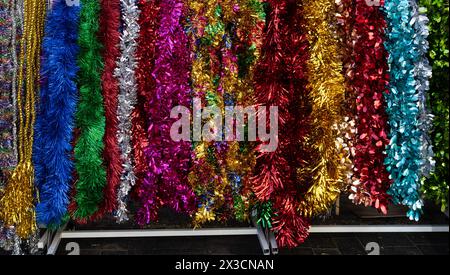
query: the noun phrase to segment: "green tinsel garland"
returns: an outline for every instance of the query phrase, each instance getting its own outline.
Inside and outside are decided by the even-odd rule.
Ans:
[[[81,6],[78,44],[79,44],[80,50],[78,57],[78,65],[80,69],[78,75],[79,97],[76,118],[77,127],[79,130],[79,134],[75,148],[75,160],[78,179],[76,183],[76,194],[71,208],[74,218],[78,220],[85,220],[91,217],[97,210],[103,198],[103,190],[106,183],[106,172],[102,162],[103,138],[105,130],[105,118],[101,88],[101,74],[103,69],[103,65],[100,52],[102,46],[98,40],[97,35],[99,28],[99,17],[100,5],[99,0],[81,0]]]
[[[430,46],[429,55],[429,59],[433,69],[433,74],[430,84],[429,100],[431,109],[434,115],[434,123],[432,137],[436,162],[435,171],[425,183],[423,187],[423,192],[426,198],[434,201],[441,206],[442,211],[448,210],[449,188],[449,176],[448,172],[449,158],[449,92],[448,84],[449,80],[449,50],[448,46],[449,28],[448,24],[449,14],[449,0],[419,0],[420,6],[425,7],[430,21],[429,24],[430,31],[429,40]]]

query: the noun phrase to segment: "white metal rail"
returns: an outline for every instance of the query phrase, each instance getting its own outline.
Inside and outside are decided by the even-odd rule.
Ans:
[[[39,246],[41,248],[48,245],[47,254],[55,254],[58,248],[61,239],[109,238],[146,237],[176,237],[199,236],[227,236],[250,235],[256,235],[259,241],[264,255],[274,254],[278,254],[278,248],[273,233],[264,230],[258,226],[246,228],[218,228],[196,229],[163,229],[159,230],[149,229],[123,230],[95,230],[65,231],[65,226],[53,234],[53,238],[50,238],[51,233],[47,231],[41,239]],[[310,232],[314,234],[321,233],[395,233],[418,232],[432,233],[433,232],[449,232],[449,225],[317,225],[310,228]]]

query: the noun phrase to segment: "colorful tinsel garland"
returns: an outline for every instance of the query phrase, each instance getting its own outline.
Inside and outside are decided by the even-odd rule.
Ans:
[[[23,239],[30,237],[36,232],[37,227],[36,222],[34,190],[34,169],[32,161],[32,152],[34,136],[34,128],[36,113],[36,101],[40,68],[40,58],[41,44],[44,30],[43,29],[46,11],[46,3],[42,0],[24,0],[24,15],[23,34],[21,38],[20,53],[17,82],[18,138],[18,163],[8,180],[8,183],[4,191],[4,195],[0,199],[0,218],[7,226],[14,226],[18,236]]]
[[[192,0],[189,4],[189,35],[195,56],[192,62],[191,76],[193,95],[200,100],[197,107],[193,101],[193,107],[200,110],[207,106],[219,113],[224,110],[223,94],[219,91],[220,73],[220,67],[219,54],[224,42],[225,29],[222,20],[222,8],[219,1],[215,0],[202,1]],[[210,141],[215,137],[222,138],[222,129],[216,123],[215,115],[209,114],[208,117],[194,110],[193,117],[193,146],[192,167],[189,173],[189,182],[198,197],[198,209],[194,217],[194,226],[199,226],[208,221],[216,220],[216,212],[224,205],[226,188],[229,187],[225,164],[219,165],[218,152],[225,154],[227,147],[226,143]],[[204,134],[201,121],[205,122],[205,127],[209,128],[208,139]],[[202,133],[199,137],[198,133]]]
[[[388,60],[390,77],[389,86],[389,92],[386,96],[390,130],[389,134],[390,142],[386,149],[387,155],[385,162],[388,171],[393,182],[388,192],[392,197],[393,203],[407,205],[410,209],[406,215],[411,219],[418,220],[422,211],[423,201],[419,193],[421,181],[420,169],[422,165],[421,152],[421,136],[419,116],[419,102],[420,96],[416,87],[414,66],[419,60],[419,52],[414,43],[415,32],[412,25],[412,10],[408,0],[386,0],[384,4],[387,21],[387,37],[385,46],[389,56]]]
[[[311,130],[306,141],[311,157],[307,168],[299,168],[298,174],[301,180],[311,179],[310,188],[303,194],[299,207],[300,213],[306,216],[310,216],[323,213],[334,203],[342,188],[345,168],[341,162],[341,157],[336,147],[337,132],[334,127],[342,121],[341,108],[345,93],[344,78],[342,74],[342,63],[336,53],[338,49],[338,43],[333,28],[335,24],[333,16],[335,12],[334,1],[326,0],[304,0],[303,4],[305,23],[304,29],[307,30],[307,38],[310,44],[309,51],[309,58],[307,67],[309,98],[311,102]]]
[[[388,93],[387,86],[389,78],[387,63],[387,54],[383,44],[385,39],[384,30],[386,23],[381,7],[376,5],[368,6],[365,0],[356,0],[353,16],[355,20],[353,26],[354,30],[352,56],[354,63],[352,78],[352,88],[356,97],[356,124],[357,132],[354,143],[355,149],[355,154],[353,158],[354,166],[354,179],[349,189],[350,194],[349,198],[355,203],[373,206],[386,214],[390,198],[387,192],[391,183],[384,162],[385,156],[384,151],[389,142],[385,97]]]
[[[308,235],[309,221],[298,213],[301,186],[297,188],[295,168],[304,163],[305,148],[299,147],[298,141],[304,139],[309,127],[309,111],[308,96],[306,86],[306,61],[308,57],[308,46],[302,20],[303,16],[302,6],[298,3],[289,1],[268,1],[267,26],[264,33],[264,40],[261,51],[261,57],[255,69],[255,88],[256,104],[264,107],[277,106],[279,115],[278,124],[278,148],[273,152],[258,152],[251,186],[259,202],[257,206],[260,223],[275,230],[278,245],[292,247],[302,243]],[[259,112],[258,116],[264,114]]]
[[[58,0],[53,3],[52,9],[48,14],[45,29],[45,35],[43,41],[43,63],[41,75],[40,99],[35,130],[35,138],[33,156],[35,168],[35,184],[39,192],[39,202],[36,207],[37,217],[38,222],[51,227],[59,227],[64,220],[69,202],[69,192],[73,178],[72,145],[76,106],[78,92],[76,82],[76,76],[78,69],[76,62],[78,51],[77,39],[78,35],[78,23],[80,7],[76,6],[68,6],[64,0]]]
[[[3,195],[3,191],[7,183],[9,177],[17,162],[17,141],[16,124],[16,115],[17,109],[15,79],[17,76],[17,45],[16,41],[17,25],[17,5],[16,1],[2,0],[0,2],[0,168],[0,199]],[[0,219],[0,248],[8,251],[12,249],[12,254],[16,255],[21,254],[20,239],[15,232],[14,226],[4,225]]]
[[[102,46],[98,38],[99,24],[100,2],[97,0],[81,0],[81,9],[80,14],[78,44],[80,48],[77,63],[79,67],[78,76],[79,98],[76,115],[76,125],[78,132],[74,153],[77,178],[70,207],[72,217],[80,222],[87,222],[98,211],[103,199],[103,191],[106,184],[106,172],[102,157],[104,147],[103,140],[105,129],[105,114],[104,110],[101,86],[101,77],[103,66],[101,51]]]
[[[120,5],[120,0],[100,0],[99,28],[98,35],[99,41],[103,46],[101,52],[102,58],[104,62],[103,71],[101,77],[101,82],[103,101],[105,121],[104,135],[103,139],[104,149],[102,154],[106,171],[106,184],[103,191],[103,199],[101,204],[92,218],[102,217],[106,213],[110,213],[117,209],[117,193],[120,182],[120,176],[122,161],[120,155],[119,142],[117,138],[118,126],[118,121],[117,114],[119,89],[118,85],[118,81],[114,74],[117,60],[120,54],[119,46],[120,36],[119,29],[121,20]]]
[[[137,87],[135,74],[135,70],[137,65],[135,53],[136,53],[137,41],[139,33],[139,24],[138,26],[139,11],[135,0],[120,0],[122,11],[122,21],[124,25],[121,36],[120,43],[120,47],[121,53],[115,74],[119,81],[119,102],[117,111],[118,129],[117,135],[121,154],[122,166],[120,177],[120,184],[118,192],[117,201],[118,208],[115,215],[119,223],[128,219],[126,202],[128,195],[136,180],[133,167],[134,163],[132,156],[132,114],[137,101]]]
[[[136,70],[137,90],[137,99],[140,104],[136,106],[132,113],[133,155],[135,164],[136,186],[136,197],[138,198],[140,206],[136,218],[137,222],[142,225],[150,223],[157,220],[157,211],[161,205],[161,201],[158,196],[157,186],[149,179],[148,173],[150,173],[147,156],[144,151],[149,145],[149,140],[147,135],[147,131],[149,122],[147,116],[150,108],[149,104],[154,94],[155,82],[151,74],[153,70],[156,57],[156,49],[155,45],[159,21],[159,0],[151,1],[141,0],[138,7],[141,11],[138,22],[140,27],[139,37],[137,41],[138,45],[136,51],[137,66]]]
[[[190,70],[189,69],[190,58],[188,41],[182,27],[181,19],[184,12],[183,2],[179,0],[169,0],[160,3],[160,25],[157,33],[156,50],[156,58],[152,75],[155,80],[155,90],[149,103],[148,122],[148,136],[149,142],[148,147],[144,149],[148,161],[149,171],[146,176],[145,181],[152,185],[157,186],[163,204],[179,212],[191,214],[195,209],[195,196],[187,182],[187,173],[189,168],[190,146],[187,141],[175,141],[170,137],[171,127],[175,120],[171,116],[171,111],[174,106],[190,106],[190,89],[188,83]]]

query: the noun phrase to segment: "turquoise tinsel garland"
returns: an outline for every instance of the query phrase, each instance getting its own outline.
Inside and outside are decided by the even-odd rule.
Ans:
[[[386,95],[390,129],[390,143],[387,147],[387,155],[385,162],[388,171],[393,182],[388,192],[392,197],[393,203],[407,205],[410,209],[407,214],[410,219],[418,220],[422,211],[423,201],[419,192],[422,162],[421,153],[421,126],[419,104],[419,95],[416,89],[415,70],[415,65],[420,58],[417,46],[414,42],[415,33],[412,20],[412,9],[408,0],[385,0],[385,7],[387,25],[387,39],[385,46],[389,54],[388,60],[390,77],[389,91]]]

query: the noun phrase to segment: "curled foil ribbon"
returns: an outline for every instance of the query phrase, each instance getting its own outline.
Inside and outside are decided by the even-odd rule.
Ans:
[[[123,222],[128,220],[127,199],[128,195],[136,180],[133,167],[132,146],[133,137],[132,134],[132,115],[134,106],[137,102],[137,86],[135,74],[137,63],[135,59],[139,29],[138,21],[140,12],[136,4],[136,0],[120,0],[122,15],[123,28],[120,39],[120,48],[121,54],[117,62],[117,67],[115,71],[115,75],[119,82],[119,91],[117,115],[118,125],[117,137],[121,154],[122,166],[122,170],[120,174],[120,183],[117,196],[117,208],[115,215],[117,222]]]

